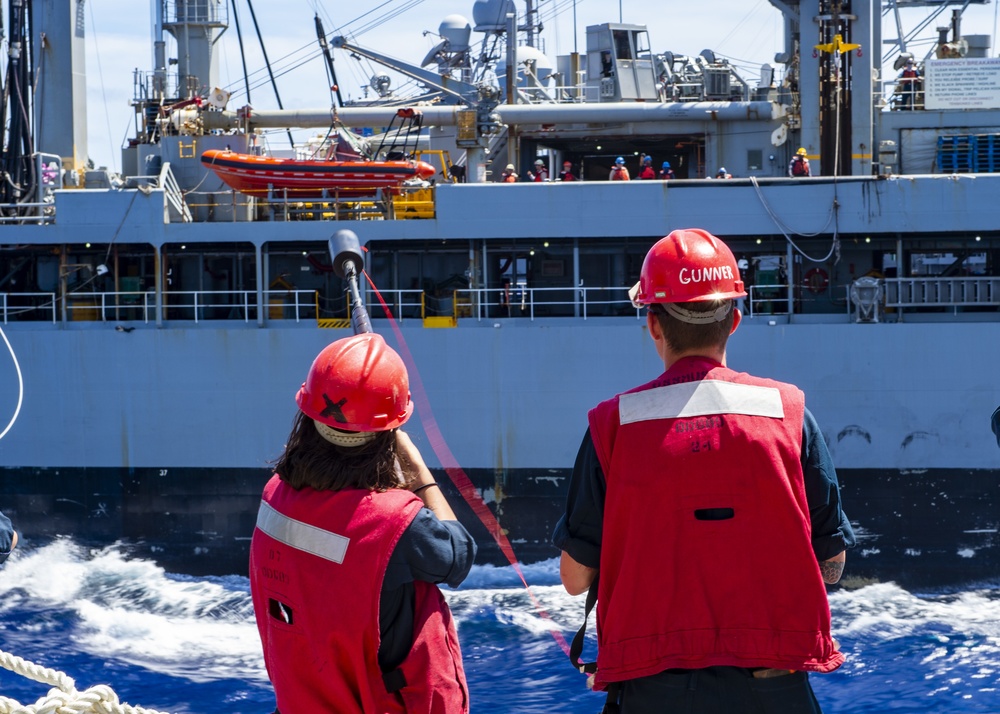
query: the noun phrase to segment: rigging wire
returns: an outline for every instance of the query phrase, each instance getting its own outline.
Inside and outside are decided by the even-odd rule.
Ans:
[[[230,0],[230,4],[232,8],[233,15],[235,22],[239,48],[242,65],[245,89],[246,93],[246,102],[251,103],[251,91],[248,73],[243,39],[236,2],[236,0]]]
[[[257,20],[255,12],[253,8],[252,0],[247,0],[247,4],[250,11],[254,26],[265,62],[272,84],[279,109],[284,109],[276,82],[272,71],[271,66]],[[287,132],[289,143],[292,149],[296,147],[290,128]]]
[[[94,56],[96,60],[98,71],[99,83],[103,100],[104,110],[110,153],[112,157],[112,169],[117,172],[118,168],[117,159],[115,149],[113,142],[112,131],[109,110],[110,103],[107,98],[106,88],[103,76],[100,47],[96,25],[93,3],[88,6],[91,28],[94,39],[93,45],[95,49]]]

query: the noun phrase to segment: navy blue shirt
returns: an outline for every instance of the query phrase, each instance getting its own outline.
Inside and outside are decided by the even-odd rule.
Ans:
[[[11,553],[14,533],[14,529],[10,520],[4,514],[0,513],[0,563],[5,562]]]
[[[444,583],[452,587],[460,585],[470,572],[477,552],[476,544],[466,529],[457,521],[441,521],[428,508],[421,508],[398,542],[390,558],[381,589],[379,622],[381,639],[379,651],[379,663],[383,671],[390,671],[398,667],[409,652],[412,643],[415,599],[413,582],[417,580],[433,583]]]
[[[802,452],[803,477],[812,526],[812,546],[818,562],[830,559],[855,544],[855,537],[849,521],[842,511],[837,476],[827,445],[812,414],[806,409],[804,414]],[[558,521],[553,536],[554,544],[583,566],[599,568],[603,529],[603,518],[606,489],[605,477],[588,429],[578,452],[568,492],[566,513]]]

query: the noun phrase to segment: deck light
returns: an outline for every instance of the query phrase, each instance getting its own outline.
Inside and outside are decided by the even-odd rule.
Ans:
[[[977,235],[975,237],[975,241],[977,242],[981,241],[981,236]]]
[[[759,246],[762,242],[762,240],[761,238],[757,238],[756,241],[756,242]]]

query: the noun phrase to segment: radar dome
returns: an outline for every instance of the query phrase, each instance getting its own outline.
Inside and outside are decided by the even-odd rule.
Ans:
[[[555,68],[551,60],[537,48],[526,46],[517,46],[516,51],[516,70],[518,75],[517,84],[521,87],[529,86],[529,82],[525,75],[525,62],[534,61],[534,74],[540,84],[544,86],[551,84]],[[502,58],[498,62],[496,70],[498,81],[502,91],[506,91],[506,58]]]
[[[452,14],[444,18],[439,26],[439,35],[444,39],[448,41],[448,51],[453,52],[466,52],[470,46],[470,40],[472,29],[471,25],[465,17],[456,14]]]
[[[473,6],[473,19],[475,23],[475,32],[504,32],[507,26],[506,15],[509,13],[518,14],[513,0],[476,0]]]

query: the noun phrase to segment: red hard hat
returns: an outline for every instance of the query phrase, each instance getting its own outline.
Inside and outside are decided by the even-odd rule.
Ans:
[[[699,229],[674,230],[657,242],[646,254],[642,267],[639,282],[628,292],[636,308],[652,303],[680,303],[745,297],[746,293],[734,255],[725,243],[706,231]]]
[[[400,426],[409,419],[413,407],[409,392],[407,371],[399,355],[387,345],[382,337],[374,333],[364,333],[335,341],[322,350],[313,362],[305,381],[296,396],[297,405],[306,415],[323,424],[345,431],[372,432],[389,430]]]

